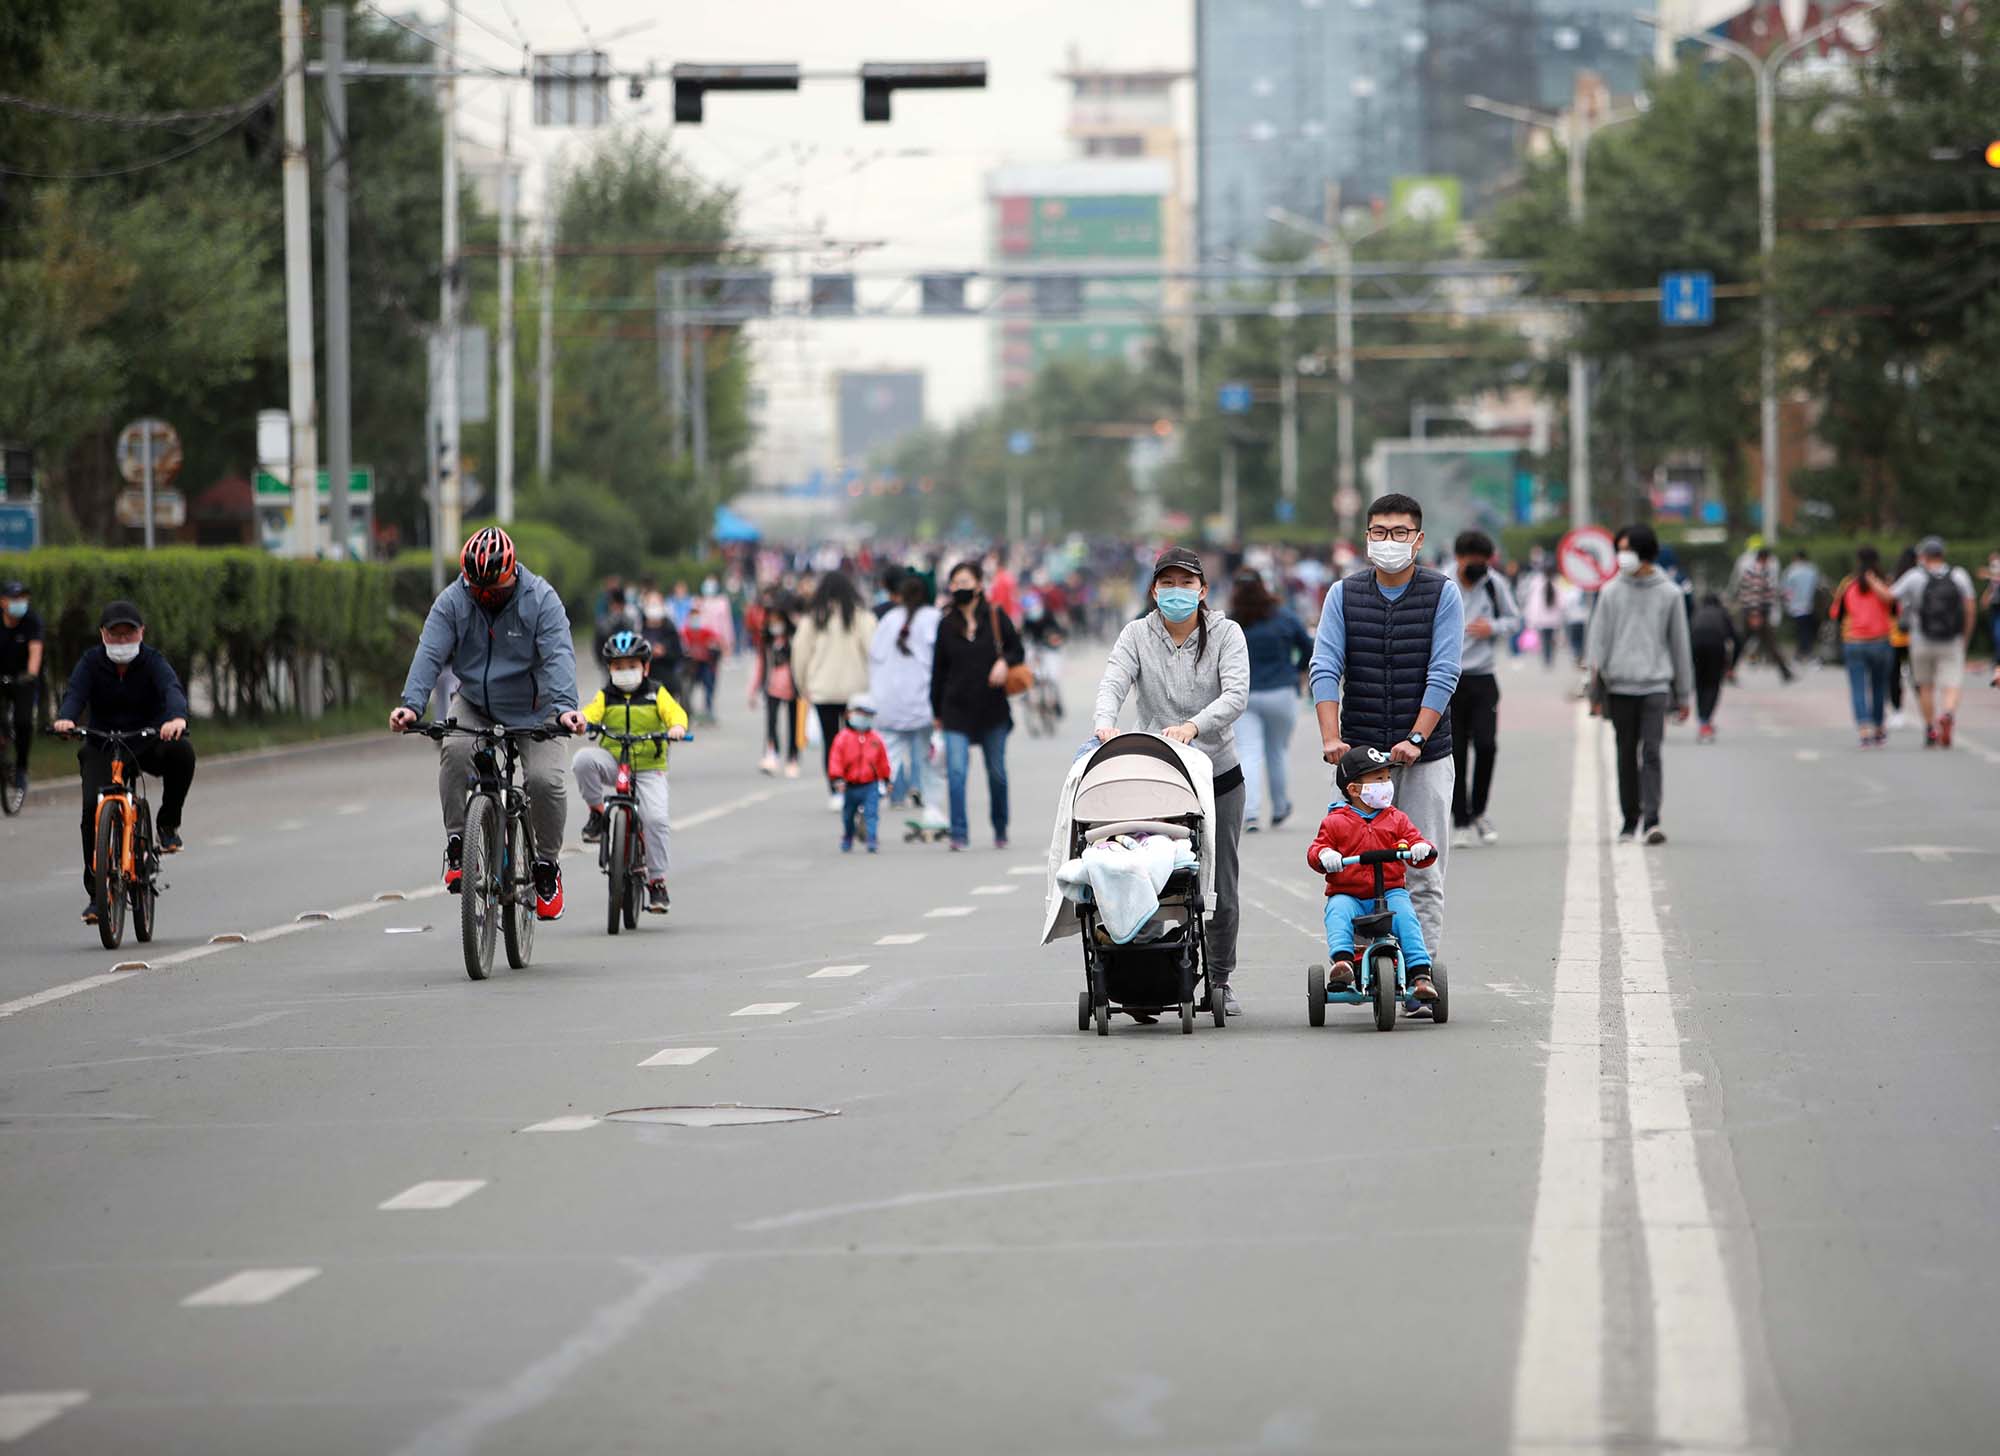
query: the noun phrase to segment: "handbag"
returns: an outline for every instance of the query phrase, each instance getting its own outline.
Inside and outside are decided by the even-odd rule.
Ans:
[[[1033,671],[1025,664],[1009,665],[1004,657],[1003,642],[997,605],[989,602],[996,655],[996,660],[989,674],[989,685],[1003,690],[1008,697],[1018,697],[1029,691],[1034,681]]]

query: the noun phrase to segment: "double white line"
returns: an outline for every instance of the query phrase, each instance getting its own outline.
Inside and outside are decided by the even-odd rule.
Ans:
[[[1743,1341],[1723,1259],[1717,1221],[1701,1175],[1659,923],[1644,851],[1621,845],[1613,856],[1611,890],[1621,956],[1616,1005],[1604,1004],[1605,931],[1601,876],[1607,793],[1601,733],[1578,705],[1564,901],[1544,1093],[1544,1132],[1514,1404],[1513,1443],[1516,1452],[1602,1449],[1615,1438],[1648,1438],[1659,1446],[1741,1451],[1750,1445]],[[1628,1147],[1630,1183],[1645,1260],[1650,1309],[1634,1312],[1628,1327],[1650,1330],[1651,1379],[1634,1381],[1651,1392],[1651,1412],[1610,1410],[1605,1353],[1609,1337],[1605,1256],[1611,1197],[1625,1185]],[[1607,1052],[1624,1056],[1624,1118],[1616,1118],[1616,1067],[1607,1067]]]

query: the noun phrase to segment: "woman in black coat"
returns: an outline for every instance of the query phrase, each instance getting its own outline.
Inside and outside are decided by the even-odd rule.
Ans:
[[[969,837],[966,792],[971,747],[977,743],[984,759],[996,847],[1006,848],[1009,813],[1005,747],[1012,720],[1004,685],[1007,668],[1024,663],[1024,647],[1013,622],[984,597],[981,568],[970,560],[955,565],[948,578],[951,600],[939,629],[933,664],[931,694],[935,726],[943,731],[949,788],[951,849],[965,850]]]

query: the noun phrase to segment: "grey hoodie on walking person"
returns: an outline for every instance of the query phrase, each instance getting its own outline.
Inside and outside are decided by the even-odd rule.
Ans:
[[[1693,670],[1687,619],[1678,585],[1662,571],[1655,569],[1620,575],[1603,589],[1589,624],[1585,660],[1609,694],[1637,696],[1668,692],[1676,706],[1692,700]]]

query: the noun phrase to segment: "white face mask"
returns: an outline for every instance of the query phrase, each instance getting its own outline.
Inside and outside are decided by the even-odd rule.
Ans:
[[[1617,562],[1619,570],[1622,574],[1629,576],[1636,575],[1640,570],[1642,563],[1637,553],[1628,549],[1617,552]]]
[[[1358,786],[1359,798],[1366,807],[1377,810],[1386,809],[1392,805],[1394,797],[1394,784],[1387,780],[1365,783]]]
[[[137,642],[118,644],[105,644],[106,655],[114,664],[125,665],[135,661],[139,653],[141,644]]]
[[[644,670],[637,668],[613,670],[610,675],[613,685],[620,690],[629,692],[637,688],[644,679]]]
[[[1415,554],[1414,542],[1372,541],[1367,546],[1368,560],[1379,570],[1393,574],[1401,571],[1411,565]]]

